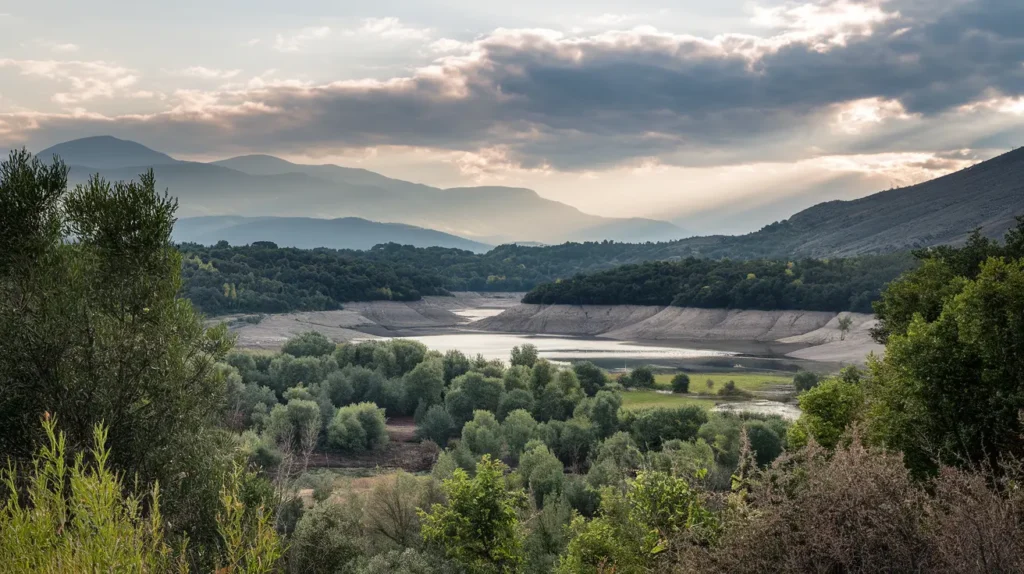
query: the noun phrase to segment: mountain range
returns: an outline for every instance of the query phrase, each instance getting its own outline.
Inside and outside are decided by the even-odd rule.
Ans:
[[[444,189],[390,178],[367,170],[328,165],[301,165],[268,155],[249,155],[208,163],[182,161],[134,142],[103,136],[70,141],[38,153],[44,158],[58,154],[70,166],[72,183],[97,172],[109,179],[129,179],[151,166],[155,170],[158,184],[179,198],[182,215],[218,214],[200,218],[184,217],[174,235],[180,241],[213,243],[223,238],[234,244],[266,239],[284,246],[364,249],[376,243],[391,241],[418,246],[454,247],[478,252],[498,243],[543,244],[605,239],[636,243],[652,242],[616,256],[619,261],[678,258],[692,255],[713,257],[758,258],[834,257],[891,252],[963,241],[975,227],[990,237],[999,238],[1024,211],[1024,149],[1018,149],[954,173],[912,186],[884,191],[853,200],[822,202],[752,233],[681,238],[685,232],[671,224],[657,220],[605,218],[586,214],[571,206],[542,198],[530,189],[508,187],[475,187]]]
[[[209,163],[182,161],[137,143],[106,136],[98,136],[61,143],[36,154],[43,158],[59,155],[70,168],[70,183],[82,182],[95,172],[110,180],[130,179],[152,166],[159,186],[167,188],[180,201],[180,216],[223,215],[274,217],[360,218],[377,222],[391,222],[427,228],[479,242],[493,244],[526,241],[550,243],[609,239],[630,242],[663,241],[684,237],[687,233],[671,223],[643,218],[618,219],[590,215],[568,205],[540,197],[535,191],[522,188],[488,186],[444,189],[393,179],[365,170],[329,165],[303,165],[264,155],[250,155]]]

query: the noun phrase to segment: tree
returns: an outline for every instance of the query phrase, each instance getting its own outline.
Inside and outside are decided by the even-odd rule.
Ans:
[[[339,408],[328,428],[328,441],[332,446],[345,450],[353,451],[376,450],[384,447],[389,439],[387,431],[384,410],[378,407],[373,403],[365,402]]]
[[[508,449],[510,457],[514,460],[518,460],[526,445],[533,436],[537,426],[537,423],[527,410],[521,409],[511,411],[501,424],[501,432]]]
[[[461,352],[457,350],[449,350],[444,356],[442,361],[444,372],[444,380],[446,384],[450,383],[456,378],[469,372],[471,367],[469,359]]]
[[[335,350],[336,346],[333,342],[320,332],[314,331],[308,331],[290,339],[282,347],[281,351],[296,357],[318,357],[330,355]]]
[[[466,423],[462,430],[462,442],[474,456],[490,455],[496,459],[500,457],[503,445],[501,428],[493,413],[482,410],[476,410],[472,420]]]
[[[513,366],[520,366],[532,368],[538,359],[538,350],[536,346],[528,343],[521,344],[523,345],[512,347],[510,363]]]
[[[689,376],[685,373],[677,373],[671,381],[672,393],[685,394],[689,391],[690,380]]]
[[[549,496],[557,498],[561,491],[565,479],[563,463],[544,445],[537,443],[531,443],[531,448],[527,449],[521,456],[519,469],[524,482],[532,493],[537,506],[541,507]]]
[[[663,441],[677,439],[686,441],[694,439],[702,425],[708,421],[708,415],[703,409],[697,406],[687,406],[674,409],[663,408],[634,411],[624,411],[623,428],[629,428],[635,441],[644,450],[658,450]]]
[[[627,380],[628,384],[625,386],[640,388],[653,388],[655,384],[655,379],[653,371],[648,366],[640,366],[633,369],[630,373]]]
[[[574,363],[572,368],[580,382],[582,388],[587,396],[594,396],[608,384],[608,377],[604,371],[589,361]]]
[[[743,428],[747,435],[750,444],[750,448],[754,451],[757,464],[762,467],[766,466],[776,459],[783,452],[783,441],[776,431],[769,426],[765,421],[753,420],[745,423]]]
[[[841,335],[841,341],[845,340],[846,336],[849,331],[851,327],[853,322],[853,318],[848,314],[846,315],[842,315],[838,317],[838,327],[840,331]]]
[[[404,400],[407,411],[413,411],[420,405],[430,406],[442,403],[442,396],[444,389],[444,368],[441,360],[431,359],[419,363],[403,376],[405,395]]]
[[[421,440],[430,440],[442,447],[446,446],[454,428],[454,422],[444,407],[440,405],[434,405],[429,407],[419,422],[417,429],[417,437]]]
[[[619,427],[618,413],[622,405],[622,399],[619,393],[603,390],[598,392],[596,396],[584,399],[579,403],[574,411],[573,417],[586,417],[594,423],[597,437],[603,439],[618,431]]]
[[[360,515],[336,501],[330,500],[317,504],[303,513],[290,540],[289,559],[289,567],[295,572],[338,572],[357,559],[362,553],[358,536],[361,530],[359,519]]]
[[[505,393],[500,400],[497,413],[500,420],[504,420],[508,413],[521,409],[528,411],[534,411],[535,402],[533,394],[526,390],[522,389],[515,389]]]
[[[835,447],[850,425],[861,418],[864,411],[866,398],[863,386],[858,382],[841,376],[827,379],[817,386],[801,394],[799,400],[802,413],[799,419],[789,430],[788,441],[791,447],[799,448],[807,444],[808,439],[812,438],[819,444],[830,449]]]
[[[910,322],[905,333],[890,331],[884,359],[872,362],[868,418],[870,436],[887,447],[904,451],[909,467],[919,474],[934,471],[936,463],[998,466],[1005,457],[1024,455],[1020,437],[1024,429],[1020,416],[1024,402],[1024,260],[991,259],[982,263],[975,279],[964,281],[958,293],[946,299],[938,316],[930,321],[918,312]]]
[[[795,389],[799,392],[807,391],[818,385],[820,378],[818,374],[811,371],[800,371],[793,377],[793,384]]]
[[[465,394],[473,410],[485,410],[493,412],[497,411],[504,388],[503,382],[499,379],[486,377],[479,372],[471,372],[453,379],[451,386],[452,391],[459,391]]]
[[[423,539],[429,544],[435,545],[449,558],[476,572],[515,572],[523,561],[523,533],[518,520],[518,512],[525,504],[525,495],[521,491],[509,488],[503,475],[507,467],[485,455],[477,465],[475,476],[471,479],[463,469],[456,469],[451,478],[444,481],[442,487],[447,499],[446,504],[434,504],[428,512],[420,511]]]
[[[161,483],[165,514],[176,531],[187,528],[195,547],[211,543],[216,535],[213,514],[198,509],[214,507],[227,460],[219,455],[214,426],[220,419],[227,388],[216,366],[232,345],[224,327],[208,328],[189,302],[180,300],[182,258],[170,242],[177,202],[158,192],[151,170],[135,181],[110,184],[97,176],[68,193],[66,168],[58,159],[48,166],[21,150],[0,165],[0,340],[4,341],[0,359],[0,458],[26,461],[43,438],[37,421],[47,411],[60,419],[71,457],[90,448],[95,424],[107,424],[111,468],[144,484]]]

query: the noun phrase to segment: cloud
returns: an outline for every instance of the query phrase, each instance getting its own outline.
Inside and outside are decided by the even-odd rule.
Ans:
[[[252,38],[243,43],[242,45],[246,47],[253,47],[261,43],[262,40],[259,38]]]
[[[54,93],[51,99],[57,103],[66,105],[79,103],[102,97],[111,98],[123,94],[137,82],[138,78],[133,70],[103,61],[20,60],[10,59],[0,59],[0,68],[10,68],[18,70],[21,75],[42,78],[56,82],[67,90]]]
[[[372,18],[364,19],[360,28],[356,31],[361,34],[372,35],[386,39],[397,40],[425,40],[429,38],[431,34],[430,29],[416,28],[404,25],[398,18],[390,17],[383,18]]]
[[[51,51],[59,53],[71,53],[79,51],[80,47],[78,45],[71,43],[55,43],[50,46]]]
[[[969,147],[996,147],[1024,130],[1024,115],[1017,114],[1024,96],[1024,5],[1015,0],[974,0],[925,9],[914,0],[857,3],[841,1],[785,6],[754,12],[755,21],[767,30],[764,34],[724,34],[712,37],[672,34],[648,26],[576,36],[550,30],[498,29],[471,42],[439,41],[431,45],[441,57],[403,77],[320,83],[258,81],[212,91],[182,92],[168,99],[168,108],[142,116],[103,118],[105,132],[138,138],[170,149],[200,152],[243,142],[257,150],[290,152],[399,145],[445,150],[461,155],[460,170],[474,174],[512,169],[580,171],[655,165],[707,166],[760,161],[796,161],[811,157],[873,155],[882,152],[932,152]],[[50,134],[74,134],[96,118],[62,117],[33,119],[35,128]],[[329,28],[311,28],[280,39],[278,49],[295,50],[331,33]],[[369,26],[377,34],[407,34],[398,20],[382,19]]]
[[[194,66],[183,69],[172,71],[172,74],[180,76],[212,80],[217,79],[221,80],[234,78],[240,74],[241,70],[237,69],[227,70],[208,68],[201,66]]]
[[[332,32],[331,28],[326,26],[321,26],[317,27],[307,27],[297,31],[287,34],[277,34],[273,45],[274,49],[280,52],[292,53],[299,52],[304,50],[317,41],[329,37]]]

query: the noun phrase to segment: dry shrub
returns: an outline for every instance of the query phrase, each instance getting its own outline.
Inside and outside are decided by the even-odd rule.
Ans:
[[[676,565],[676,571],[745,573],[776,572],[894,572],[1024,572],[1024,498],[1012,481],[1004,480],[994,489],[990,474],[944,469],[936,479],[928,483],[914,482],[899,455],[869,450],[856,437],[850,446],[830,453],[814,445],[783,459],[757,476],[751,484],[748,503],[739,505],[718,544],[710,550],[691,547]]]

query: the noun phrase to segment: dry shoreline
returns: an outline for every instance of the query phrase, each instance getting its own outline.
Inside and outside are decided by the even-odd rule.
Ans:
[[[277,349],[289,338],[305,331],[316,330],[339,342],[370,338],[480,331],[484,332],[607,338],[651,345],[726,350],[758,357],[782,357],[828,363],[864,363],[870,352],[880,353],[883,348],[870,338],[870,330],[876,323],[874,316],[865,314],[798,311],[764,311],[645,306],[586,306],[521,304],[521,293],[458,293],[451,297],[427,297],[415,302],[382,301],[347,303],[342,310],[267,315],[256,325],[230,317],[220,317],[213,321],[226,321],[237,337],[237,347],[252,349]],[[852,326],[844,336],[839,329],[839,315],[851,317]]]

